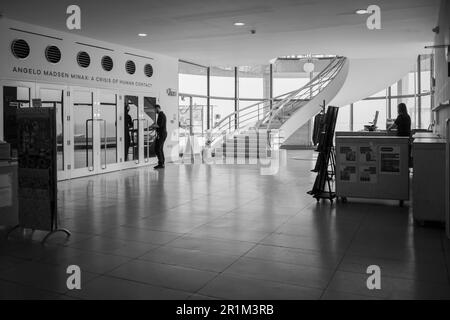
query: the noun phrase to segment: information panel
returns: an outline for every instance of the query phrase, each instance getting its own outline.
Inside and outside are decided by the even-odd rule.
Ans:
[[[56,126],[55,110],[52,108],[25,108],[17,110],[18,136],[18,150],[19,166],[18,170],[19,184],[19,225],[24,228],[48,231],[53,231],[53,222],[56,215],[57,180],[56,155]]]
[[[337,136],[336,141],[337,160],[336,191],[338,197],[348,197],[381,199],[398,200],[403,201],[409,199],[409,186],[408,149],[409,139],[403,137],[381,136]]]

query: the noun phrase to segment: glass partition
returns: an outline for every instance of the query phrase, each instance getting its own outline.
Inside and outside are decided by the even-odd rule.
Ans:
[[[138,111],[139,101],[138,96],[125,95],[124,100],[124,143],[124,157],[125,161],[139,161],[139,131],[140,121],[138,117]]]
[[[89,91],[74,90],[73,93],[73,110],[74,132],[74,165],[75,169],[86,168],[90,168],[94,167],[93,158],[93,92]]]
[[[117,141],[118,141],[117,134],[117,94],[103,91],[99,93],[100,105],[99,111],[100,125],[100,135],[101,139],[100,143],[101,153],[101,165],[104,166],[118,162]]]

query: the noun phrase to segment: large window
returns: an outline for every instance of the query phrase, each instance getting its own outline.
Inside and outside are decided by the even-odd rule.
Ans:
[[[326,57],[314,61],[316,68],[312,74],[306,73],[304,69],[304,60],[289,57],[277,60],[274,64],[268,65],[232,67],[207,67],[180,61],[179,93],[187,99],[202,99],[203,110],[204,130],[211,128],[217,123],[237,110],[259,103],[265,102],[269,107],[271,99],[300,88],[308,83],[310,79],[323,69],[329,62]],[[432,86],[433,59],[432,55],[422,55],[418,57],[416,66],[405,76],[397,81],[387,88],[365,99],[353,103],[352,108],[350,105],[341,107],[338,118],[337,130],[362,130],[366,124],[373,121],[378,111],[377,125],[379,129],[386,129],[387,119],[394,119],[397,115],[397,105],[402,102],[406,104],[412,120],[412,127],[426,129],[432,122],[431,110],[433,105]],[[228,123],[232,127],[237,125],[238,120]]]
[[[291,60],[280,61],[275,64],[233,67],[208,67],[180,60],[179,67],[179,94],[186,99],[204,98],[206,111],[206,129],[212,128],[216,124],[229,115],[240,109],[262,102],[269,109],[271,99],[300,88],[309,82],[314,73],[310,74],[304,72],[302,63],[295,59]],[[249,121],[248,116],[247,118],[229,122],[229,126],[236,126],[240,120]],[[328,62],[322,61],[314,72],[319,72]],[[251,114],[257,121],[257,117],[264,115]],[[180,108],[184,107],[185,103],[180,101]],[[272,71],[277,68],[276,74]]]
[[[280,59],[274,64],[273,81],[273,93],[274,97],[276,97],[293,91],[302,87],[308,83],[310,79],[314,74],[306,73],[303,69],[304,61],[296,59]]]
[[[264,92],[270,90],[270,78],[269,66],[263,65],[265,66],[247,67],[238,67],[239,99],[251,99],[262,100],[266,96],[268,96],[268,92]]]
[[[191,94],[196,95],[200,95],[207,96],[207,68],[193,64],[188,63],[180,61],[179,64],[179,92]]]
[[[411,118],[413,129],[428,129],[432,120],[432,106],[433,102],[432,89],[432,71],[433,59],[432,55],[419,55],[417,65],[404,77],[387,88],[363,100],[354,103],[352,107],[343,112],[342,107],[338,114],[337,131],[345,131],[349,129],[356,131],[363,130],[364,126],[374,120],[375,112],[379,112],[377,127],[382,130],[387,128],[387,119],[395,119],[397,115],[397,105],[400,103],[405,103]],[[349,125],[348,121],[349,118],[354,120]]]

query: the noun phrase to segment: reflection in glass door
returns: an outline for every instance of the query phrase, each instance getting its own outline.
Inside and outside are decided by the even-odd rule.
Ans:
[[[145,162],[149,162],[150,157],[156,157],[155,151],[156,131],[150,127],[156,122],[156,108],[155,110],[156,102],[156,98],[152,97],[144,97],[144,116],[143,120],[144,126],[144,154]]]
[[[138,96],[125,95],[124,100],[124,155],[125,161],[134,161],[139,164],[139,135],[140,121],[138,116],[139,114],[139,100]]]
[[[74,169],[82,169],[92,171],[94,170],[93,143],[94,126],[93,115],[94,117],[93,109],[94,101],[93,92],[89,90],[75,89],[72,93],[73,131],[73,158]]]
[[[179,105],[179,146],[180,150],[184,150],[186,146],[188,137],[193,135],[200,146],[204,146],[205,140],[205,134],[207,127],[207,103],[206,98],[187,96],[180,96]]]

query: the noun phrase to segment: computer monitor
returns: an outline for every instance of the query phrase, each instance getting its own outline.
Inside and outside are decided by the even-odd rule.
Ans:
[[[376,111],[374,119],[372,123],[373,126],[376,126],[377,124],[378,119],[379,115],[379,111]]]
[[[375,131],[377,128],[377,123],[379,115],[379,111],[376,111],[373,122],[369,122],[369,124],[364,126],[364,130],[369,131]]]

